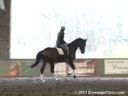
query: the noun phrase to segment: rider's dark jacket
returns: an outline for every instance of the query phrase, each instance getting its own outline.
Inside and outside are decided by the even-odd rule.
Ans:
[[[65,32],[64,34],[64,29],[61,29],[59,33],[58,34],[56,43],[56,47],[60,47],[60,45],[64,44],[68,44],[64,41],[64,36]]]

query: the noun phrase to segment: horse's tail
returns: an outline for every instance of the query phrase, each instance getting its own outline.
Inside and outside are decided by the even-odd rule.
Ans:
[[[39,64],[40,60],[41,61],[43,57],[43,51],[39,51],[41,52],[38,52],[36,56],[36,60],[34,64],[31,65],[31,69],[32,68]]]

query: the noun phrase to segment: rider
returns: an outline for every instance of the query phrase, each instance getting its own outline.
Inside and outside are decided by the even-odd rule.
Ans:
[[[68,54],[68,50],[69,52],[67,45],[67,44],[64,40],[64,36],[65,32],[64,34],[65,28],[64,26],[61,26],[60,32],[58,34],[56,43],[56,47],[61,48],[63,49],[65,54]]]

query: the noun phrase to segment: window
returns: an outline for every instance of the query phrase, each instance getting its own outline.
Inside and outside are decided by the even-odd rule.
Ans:
[[[73,0],[12,0],[11,17],[11,41],[10,58],[21,59],[34,59],[38,51],[42,50],[47,47],[54,47],[55,45],[57,34],[59,32],[60,28],[62,25],[66,27],[65,34],[65,41],[68,43],[79,37],[88,39],[86,47],[86,51],[85,54],[81,54],[78,49],[77,56],[77,58],[128,58],[128,51],[127,53],[128,45],[128,23],[127,0]]]

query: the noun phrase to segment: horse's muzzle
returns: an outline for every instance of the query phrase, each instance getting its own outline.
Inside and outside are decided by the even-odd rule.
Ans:
[[[85,51],[83,51],[85,50],[81,51],[82,55]]]

